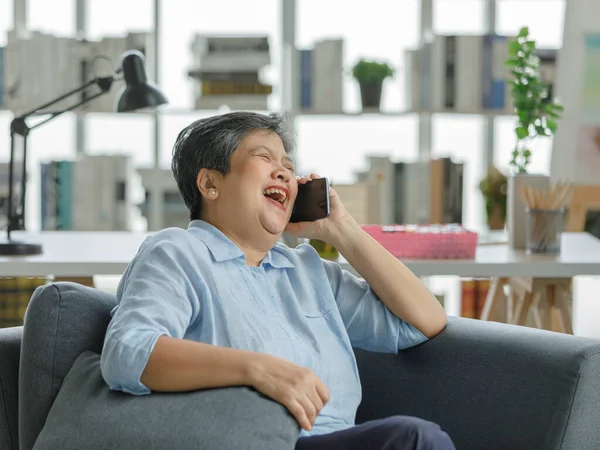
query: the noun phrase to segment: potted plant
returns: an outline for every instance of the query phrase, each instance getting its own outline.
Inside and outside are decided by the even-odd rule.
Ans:
[[[394,69],[386,63],[371,60],[361,59],[353,66],[352,75],[357,81],[359,85],[363,110],[368,109],[375,109],[379,111],[380,107],[383,83],[386,78],[394,76]]]
[[[488,228],[491,230],[504,230],[506,220],[507,198],[507,179],[506,175],[492,165],[489,169],[485,177],[480,181],[479,188],[485,200],[485,204]]]
[[[537,140],[553,136],[557,128],[556,120],[560,118],[560,112],[564,110],[561,105],[549,98],[549,85],[542,81],[540,70],[540,59],[537,54],[536,41],[530,38],[528,27],[522,27],[515,39],[508,42],[508,59],[504,62],[513,77],[508,82],[511,87],[511,94],[517,119],[515,129],[516,140],[510,163],[513,173],[508,179],[507,218],[510,244],[512,248],[525,249],[526,221],[525,206],[519,194],[524,184],[536,189],[545,190],[549,189],[549,177],[541,174],[529,174],[528,169],[532,154],[532,146]]]
[[[509,81],[514,105],[514,111],[517,116],[517,122],[515,130],[516,138],[516,144],[512,154],[512,159],[510,163],[516,173],[526,173],[531,157],[531,145],[536,139],[553,136],[557,128],[555,120],[560,118],[560,113],[563,109],[561,105],[549,99],[549,85],[542,81],[540,71],[540,59],[537,54],[536,42],[529,37],[529,31],[527,27],[523,27],[515,39],[508,43],[508,58],[505,63],[510,68],[510,72],[514,78]]]

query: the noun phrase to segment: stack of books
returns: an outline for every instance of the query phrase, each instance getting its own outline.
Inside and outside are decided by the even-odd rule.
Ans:
[[[340,39],[326,39],[315,43],[314,48],[299,49],[300,81],[300,109],[305,113],[340,114],[343,110],[343,84],[344,62],[344,41]]]
[[[0,108],[4,108],[19,114],[39,106],[83,85],[98,76],[106,76],[114,74],[114,69],[120,66],[123,52],[136,49],[145,55],[150,34],[143,32],[132,32],[117,36],[107,36],[97,40],[82,40],[75,37],[63,37],[33,30],[21,35],[10,29],[7,33],[7,45],[0,49]],[[123,84],[122,80],[114,83],[110,92],[77,109],[78,112],[114,112],[116,99],[119,89]],[[52,112],[73,106],[78,101],[71,96],[51,106]],[[100,92],[98,86],[92,86],[85,93],[88,97]],[[152,67],[152,63],[146,59],[146,68]]]
[[[234,110],[268,110],[267,101],[273,89],[271,85],[261,81],[261,70],[270,64],[270,49],[268,36],[212,36],[196,35],[191,46],[193,57],[193,67],[187,74],[196,81],[195,105],[196,109],[206,109],[211,110],[218,109],[224,106]]]
[[[485,302],[490,286],[490,279],[486,278],[465,278],[461,280],[461,309],[460,316],[468,318],[479,319],[481,316]]]
[[[514,109],[512,98],[510,80],[512,76],[505,62],[508,58],[508,44],[513,37],[493,34],[483,35],[438,35],[430,42],[417,49],[406,50],[405,57],[406,96],[409,110],[422,111],[444,111],[462,113],[479,113],[489,111],[500,113],[512,113]],[[551,86],[549,91],[552,95],[557,52],[555,49],[539,49],[540,69],[543,81]]]
[[[135,170],[133,166],[132,158],[128,155],[81,155],[73,160],[54,160],[41,163],[40,171],[41,219],[41,230],[113,231],[128,231],[132,229],[136,210],[133,199]]]

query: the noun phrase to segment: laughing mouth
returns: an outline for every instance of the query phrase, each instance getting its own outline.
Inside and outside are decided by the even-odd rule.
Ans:
[[[287,198],[287,194],[284,190],[277,188],[268,188],[263,191],[263,195],[267,198],[271,200],[280,204],[284,209],[285,202]]]

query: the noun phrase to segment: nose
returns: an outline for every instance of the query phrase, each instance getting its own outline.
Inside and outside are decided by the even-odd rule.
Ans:
[[[274,170],[272,175],[274,179],[278,179],[287,182],[291,179],[291,175],[289,170],[288,170],[282,166],[279,166]]]

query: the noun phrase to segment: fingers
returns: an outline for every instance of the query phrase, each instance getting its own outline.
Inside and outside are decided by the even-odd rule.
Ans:
[[[328,391],[326,396],[319,392],[319,389],[316,389],[303,396],[296,397],[293,399],[289,399],[288,409],[298,422],[301,427],[307,431],[312,429],[317,417],[327,401],[323,401],[323,395],[328,399]]]
[[[316,386],[317,392],[323,403],[323,404],[327,404],[330,398],[330,394],[328,389],[324,383],[320,380],[318,380],[316,384]]]
[[[316,390],[309,394],[309,396],[310,400],[315,408],[316,412],[317,416],[323,408],[325,403],[321,398],[317,391]]]
[[[317,174],[313,173],[310,173],[312,174],[301,176],[297,176],[296,178],[299,184],[304,184],[309,181],[319,179],[322,177]]]
[[[291,413],[296,419],[301,427],[306,430],[309,431],[314,423],[314,419],[311,421],[308,416],[305,406],[297,399],[292,405],[288,405],[288,409]],[[310,402],[307,400],[308,404]]]
[[[310,424],[310,429],[312,428],[316,420],[316,418],[319,412],[311,399],[310,399],[308,395],[302,399],[302,402],[305,412]]]

